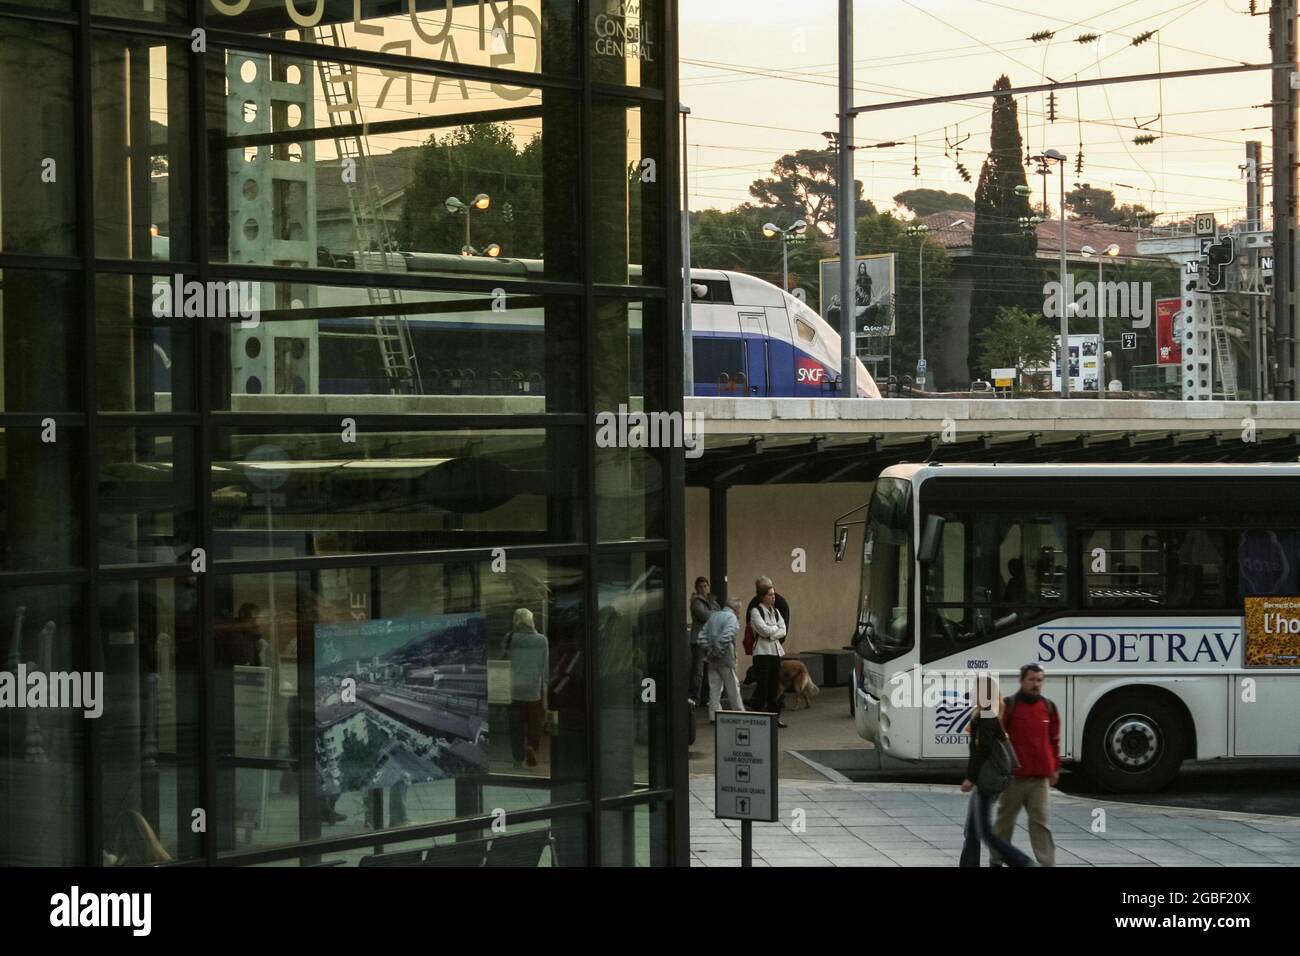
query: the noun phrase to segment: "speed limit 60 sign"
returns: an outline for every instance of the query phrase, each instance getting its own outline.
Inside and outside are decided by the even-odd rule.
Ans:
[[[1195,217],[1195,234],[1198,236],[1211,236],[1215,235],[1216,229],[1216,223],[1214,214],[1197,214]]]

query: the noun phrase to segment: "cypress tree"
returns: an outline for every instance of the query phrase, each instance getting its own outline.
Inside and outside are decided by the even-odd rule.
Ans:
[[[1005,93],[994,98],[991,119],[990,151],[983,164],[975,196],[975,220],[972,241],[973,286],[968,343],[968,364],[972,378],[982,377],[979,359],[979,334],[989,327],[1001,308],[1019,308],[1032,312],[1042,312],[1042,270],[1036,259],[1037,245],[1036,231],[1022,227],[1022,220],[1031,215],[1029,197],[1016,194],[1016,187],[1027,185],[1017,107],[1014,96]],[[1012,84],[1005,74],[994,83],[993,90],[1008,90]]]

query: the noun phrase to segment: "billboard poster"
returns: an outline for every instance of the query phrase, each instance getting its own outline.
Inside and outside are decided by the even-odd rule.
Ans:
[[[856,313],[855,330],[858,337],[891,336],[895,334],[895,253],[860,256],[856,257]],[[838,332],[842,332],[840,318],[841,313],[839,289],[840,275],[838,258],[820,260],[820,300],[823,316]]]
[[[1100,337],[1095,334],[1069,336],[1068,344],[1069,386],[1071,391],[1099,391],[1099,357]],[[1059,357],[1060,336],[1056,336],[1052,352],[1052,389],[1059,392],[1061,385],[1061,371]]]
[[[1157,299],[1156,304],[1157,365],[1181,365],[1181,347],[1178,342],[1175,330],[1175,321],[1181,305],[1181,299],[1177,298]]]
[[[325,823],[371,813],[373,789],[387,791],[388,825],[401,825],[410,787],[466,773],[486,771],[488,764],[488,711],[487,622],[481,612],[321,624],[314,627],[315,669],[316,765]]]
[[[1245,639],[1243,660],[1244,666],[1273,667],[1300,667],[1300,596],[1249,596],[1244,598]]]

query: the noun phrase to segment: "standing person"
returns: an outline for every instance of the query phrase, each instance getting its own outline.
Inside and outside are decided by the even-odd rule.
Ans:
[[[712,615],[721,608],[712,593],[708,579],[702,576],[695,579],[695,591],[690,602],[691,624],[691,669],[688,687],[688,696],[695,706],[706,699],[708,684],[706,672],[707,644],[701,637],[702,630]]]
[[[540,744],[549,678],[549,646],[546,638],[536,631],[532,612],[525,607],[514,611],[512,631],[506,642],[506,649],[510,664],[511,688],[511,743],[515,766],[535,767]]]
[[[755,585],[756,595],[749,603],[745,613],[745,620],[749,620],[753,611],[761,602],[761,596],[767,588],[774,587],[774,583],[770,577],[762,576],[756,579]],[[775,599],[775,606],[785,622],[788,632],[791,625],[790,608],[785,598],[778,592]]]
[[[724,687],[732,710],[744,711],[736,669],[736,655],[735,642],[739,630],[741,603],[736,599],[728,599],[726,608],[713,613],[701,632],[705,636],[708,655],[708,674],[710,687],[709,706],[710,723],[715,722],[716,714],[721,708],[721,697]]]
[[[1031,845],[1039,866],[1055,866],[1055,844],[1049,825],[1050,788],[1058,784],[1060,764],[1060,721],[1056,705],[1041,694],[1046,672],[1036,662],[1020,668],[1020,690],[1004,702],[1004,724],[1020,764],[1009,787],[1000,797],[994,830],[1003,840],[1010,841],[1021,806],[1027,810]],[[998,857],[994,855],[993,864],[998,866]]]
[[[786,622],[776,607],[776,590],[770,584],[756,596],[760,601],[750,613],[749,623],[754,633],[753,665],[758,685],[754,704],[759,710],[778,714],[777,726],[783,728],[787,725],[778,718],[782,703],[780,691],[780,663],[784,653],[783,642],[787,634]]]
[[[999,695],[996,679],[989,675],[982,674],[976,678],[975,712],[972,718],[970,734],[970,753],[966,775],[960,790],[971,794],[959,867],[979,867],[980,843],[988,844],[991,857],[999,854],[1013,866],[1033,866],[1032,861],[1005,838],[996,833],[990,824],[991,808],[998,795],[987,786],[980,786],[980,771],[993,757],[993,751],[998,742],[1008,739],[1002,724],[1003,703]]]

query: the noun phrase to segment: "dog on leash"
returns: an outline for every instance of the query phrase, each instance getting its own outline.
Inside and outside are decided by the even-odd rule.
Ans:
[[[806,709],[811,709],[811,697],[819,694],[820,689],[812,680],[804,663],[798,659],[784,658],[781,663],[779,682],[782,695],[793,689],[796,697],[793,709],[798,710],[800,700],[805,704]]]
[[[795,705],[792,709],[798,710],[799,701],[803,701],[807,709],[811,709],[811,697],[820,694],[820,688],[812,681],[805,664],[801,660],[790,658],[782,658],[779,676],[780,692],[782,696],[793,689],[796,695]],[[747,670],[741,684],[747,686],[756,682],[752,666]]]

